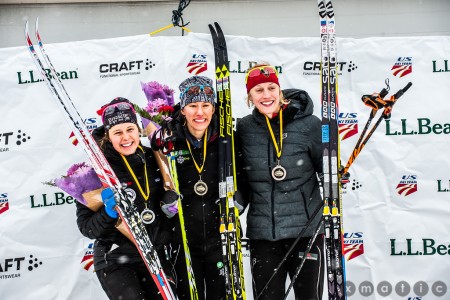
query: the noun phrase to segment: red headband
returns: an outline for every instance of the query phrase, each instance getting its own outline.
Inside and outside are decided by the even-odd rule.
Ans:
[[[254,67],[248,71],[246,77],[246,81],[247,93],[249,93],[252,88],[257,85],[262,83],[271,82],[277,84],[279,87],[278,73],[276,69],[272,66],[267,65],[263,65],[263,66]]]

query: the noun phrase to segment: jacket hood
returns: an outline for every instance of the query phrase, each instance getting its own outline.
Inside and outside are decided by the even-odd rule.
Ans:
[[[289,108],[290,107],[297,109],[297,111],[294,118],[304,117],[305,116],[312,115],[314,110],[314,105],[312,100],[307,92],[303,90],[299,89],[286,89],[282,91],[285,99],[290,100]]]

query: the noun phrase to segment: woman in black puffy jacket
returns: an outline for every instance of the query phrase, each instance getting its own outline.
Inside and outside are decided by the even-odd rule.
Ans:
[[[307,245],[319,223],[322,215],[319,210],[322,204],[317,173],[322,173],[321,138],[321,120],[313,115],[313,102],[305,91],[292,89],[281,91],[278,78],[278,73],[274,66],[267,65],[259,65],[247,70],[246,82],[249,104],[256,106],[251,114],[240,120],[237,127],[237,136],[240,140],[249,189],[249,210],[247,216],[247,235],[250,240],[250,255],[255,297],[260,296],[260,300],[274,300],[283,299],[285,292],[285,283],[288,275],[292,278],[303,256]],[[304,300],[321,299],[322,294],[323,276],[322,250],[323,236],[319,235],[316,239],[301,272],[294,285],[295,298]],[[302,230],[304,234],[280,268],[278,266]],[[267,289],[263,289],[274,273],[275,273]],[[306,227],[309,220],[311,225]],[[319,212],[313,217],[315,211]]]

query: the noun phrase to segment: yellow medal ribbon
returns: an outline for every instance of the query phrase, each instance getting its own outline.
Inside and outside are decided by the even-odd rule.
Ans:
[[[121,154],[120,154],[125,163],[126,166],[133,178],[141,194],[144,199],[144,201],[147,201],[150,195],[149,180],[148,182],[147,170],[146,166],[145,153],[142,147],[139,145],[138,147],[142,152],[144,155],[144,173],[146,184],[146,195],[144,192],[135,174],[131,168],[125,156]]]
[[[192,158],[196,168],[200,176],[201,176],[201,173],[205,164],[206,158],[207,140],[207,138],[208,128],[207,128],[204,135],[204,139],[203,156],[203,163],[201,167],[199,167],[192,153],[190,144],[188,140],[186,138],[187,145]]]
[[[282,114],[283,110],[284,109],[280,108],[279,116],[280,128],[280,146],[279,148],[274,135],[274,134],[269,121],[269,119],[266,114],[265,116],[266,120],[273,143],[276,150],[278,160],[279,159],[280,159],[282,152],[282,145],[283,127],[283,121]]]

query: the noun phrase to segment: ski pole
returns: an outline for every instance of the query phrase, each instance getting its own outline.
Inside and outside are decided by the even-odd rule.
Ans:
[[[299,241],[303,236],[306,230],[312,223],[318,213],[323,207],[324,203],[322,201],[321,203],[312,214],[302,230],[299,233],[297,237],[294,241],[281,261],[276,268],[274,272],[271,277],[270,277],[261,291],[254,300],[258,300],[261,297],[263,293],[267,288],[270,283],[276,275],[278,271],[283,264],[291,253]],[[319,225],[323,224],[319,221]]]
[[[308,242],[307,246],[304,252],[304,254],[298,267],[296,268],[294,276],[292,276],[292,278],[284,297],[283,300],[286,300],[289,294],[289,293],[293,286],[300,273],[303,266],[307,258],[307,256],[310,252],[313,245],[319,233],[319,232],[323,225],[323,218],[322,221],[318,223],[318,225],[314,233],[314,234]]]
[[[341,174],[346,174],[348,170],[364,147],[383,119],[388,119],[390,118],[393,106],[396,102],[412,85],[411,81],[403,88],[398,91],[392,96],[387,101],[382,99],[387,95],[389,88],[388,81],[386,80],[387,85],[387,89],[383,89],[376,97],[372,95],[365,95],[361,98],[364,103],[372,108],[370,115],[365,127],[362,132],[348,161],[344,169],[342,169]],[[366,132],[369,127],[371,122],[379,109],[385,107],[382,114],[367,135],[365,136]]]

